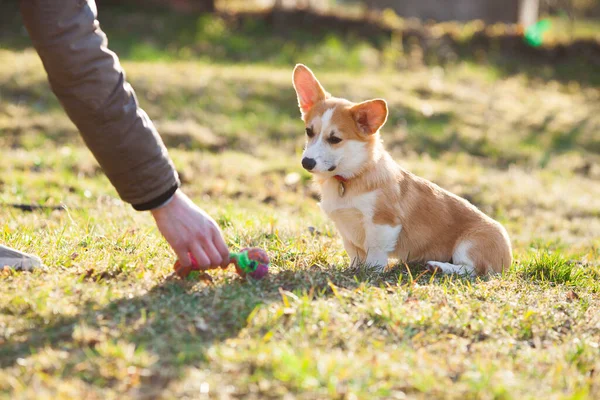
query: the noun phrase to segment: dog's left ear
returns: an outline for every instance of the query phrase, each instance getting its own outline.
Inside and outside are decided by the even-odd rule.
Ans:
[[[370,135],[376,133],[385,123],[387,119],[388,111],[386,100],[381,99],[374,99],[357,104],[350,109],[353,118],[359,129],[363,134]]]
[[[293,85],[297,95],[300,110],[303,118],[309,110],[317,103],[331,96],[326,92],[310,69],[304,65],[298,63],[293,72]]]

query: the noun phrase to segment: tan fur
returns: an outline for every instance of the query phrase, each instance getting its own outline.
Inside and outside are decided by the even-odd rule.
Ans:
[[[466,241],[472,242],[467,254],[479,275],[491,272],[500,272],[512,264],[511,244],[505,229],[497,222],[487,216],[467,201],[422,178],[418,177],[399,166],[383,148],[378,130],[371,134],[365,134],[358,126],[353,108],[357,105],[346,100],[331,97],[323,91],[323,96],[303,114],[303,118],[307,126],[328,109],[335,107],[331,120],[344,140],[335,146],[343,146],[349,139],[366,143],[368,158],[358,173],[345,183],[345,198],[379,190],[371,223],[381,225],[402,226],[395,248],[391,256],[407,262],[425,262],[429,261],[450,262],[458,245]],[[330,215],[335,222],[355,232],[351,249],[362,256],[369,251],[363,245],[365,234],[363,215],[355,208],[337,210]],[[333,176],[321,176],[316,179],[321,187],[334,180]],[[348,238],[344,237],[345,245],[350,245]]]

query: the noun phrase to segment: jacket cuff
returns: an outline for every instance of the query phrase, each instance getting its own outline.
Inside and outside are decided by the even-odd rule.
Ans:
[[[167,191],[154,199],[144,203],[140,204],[132,204],[133,208],[138,211],[148,211],[159,207],[165,204],[170,201],[175,193],[179,188],[179,184],[173,186]]]

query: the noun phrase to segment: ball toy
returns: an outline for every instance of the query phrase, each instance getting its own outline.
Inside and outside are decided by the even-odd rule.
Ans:
[[[267,254],[263,249],[257,248],[246,248],[237,253],[230,253],[230,260],[235,265],[236,271],[240,276],[244,277],[248,275],[255,279],[261,279],[267,275],[270,260]]]

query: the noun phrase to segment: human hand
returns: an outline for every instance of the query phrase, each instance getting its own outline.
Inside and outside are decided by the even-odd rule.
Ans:
[[[199,267],[204,270],[220,267],[225,268],[229,263],[229,251],[223,239],[221,231],[215,221],[205,212],[194,204],[182,191],[178,190],[167,204],[151,211],[159,230],[175,252],[182,267],[188,267],[192,265],[191,254],[195,259]]]

